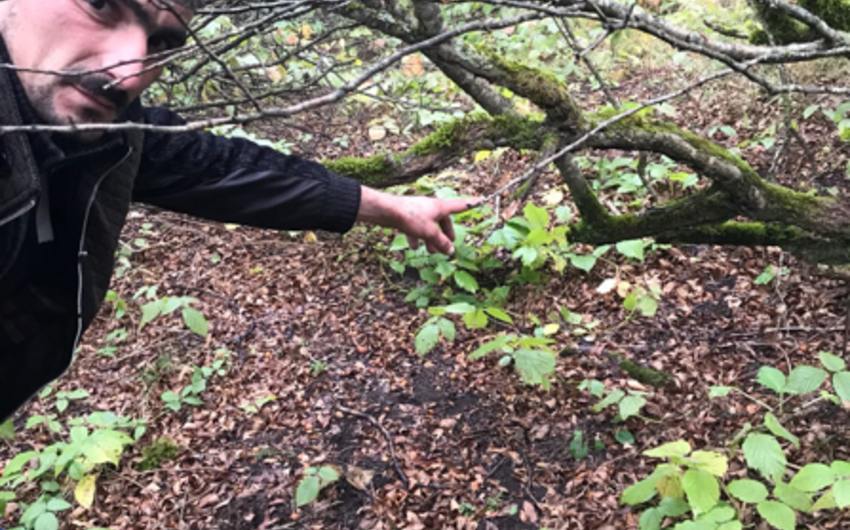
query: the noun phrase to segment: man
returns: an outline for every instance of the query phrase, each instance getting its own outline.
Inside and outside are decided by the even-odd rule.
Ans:
[[[170,134],[135,131],[5,134],[0,140],[0,422],[44,386],[67,370],[83,331],[91,324],[107,291],[119,235],[131,201],[139,201],[209,219],[279,229],[321,229],[344,232],[359,220],[399,229],[415,242],[422,240],[430,251],[452,253],[453,232],[449,215],[468,208],[466,200],[442,201],[427,198],[390,196],[331,173],[316,163],[278,153],[243,140],[220,138],[207,133]],[[0,125],[38,124],[65,125],[130,121],[158,125],[182,124],[179,117],[165,109],[141,107],[139,97],[161,73],[138,59],[182,46],[187,38],[185,24],[202,1],[198,0],[159,0],[5,0],[0,3],[0,55],[16,69],[0,69]]]

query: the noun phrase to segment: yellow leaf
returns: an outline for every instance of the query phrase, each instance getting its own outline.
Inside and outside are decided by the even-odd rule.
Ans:
[[[315,233],[311,231],[308,231],[304,233],[303,239],[304,243],[311,244],[317,243],[318,239]]]
[[[682,498],[684,497],[684,493],[681,476],[677,473],[662,476],[656,484],[656,489],[662,497]]]
[[[625,298],[629,294],[631,287],[631,283],[624,281],[620,281],[617,286],[617,292],[619,296]]]
[[[559,331],[560,327],[559,325],[555,323],[550,323],[552,324],[548,324],[543,328],[543,332],[545,336],[550,336],[555,334]]]
[[[74,494],[75,498],[80,505],[87,509],[91,508],[93,504],[96,487],[96,480],[97,476],[95,474],[91,474],[84,477],[76,486]]]
[[[492,152],[490,151],[485,150],[481,151],[478,151],[475,155],[474,159],[474,163],[476,164],[486,159],[490,156]]]
[[[312,28],[309,24],[306,23],[302,25],[301,29],[301,33],[302,37],[306,40],[308,40],[312,37],[313,33],[313,29]]]

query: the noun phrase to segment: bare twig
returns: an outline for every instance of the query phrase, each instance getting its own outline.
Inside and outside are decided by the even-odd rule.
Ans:
[[[409,489],[409,480],[407,476],[404,472],[397,457],[393,440],[391,435],[386,429],[374,416],[340,405],[336,405],[335,408],[342,412],[362,418],[367,420],[380,430],[384,436],[388,444],[395,469],[405,489]]]

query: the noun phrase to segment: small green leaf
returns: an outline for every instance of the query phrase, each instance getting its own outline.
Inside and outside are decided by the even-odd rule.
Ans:
[[[550,221],[549,213],[543,208],[537,206],[529,202],[524,209],[525,218],[531,223],[534,228],[548,228]]]
[[[667,443],[654,449],[648,450],[643,453],[646,456],[657,458],[664,458],[683,457],[687,455],[691,452],[691,446],[686,440],[678,440],[676,441]]]
[[[720,501],[720,490],[718,481],[714,476],[706,471],[698,469],[690,469],[684,473],[683,486],[690,504],[696,514],[708,513]]]
[[[726,386],[711,386],[709,392],[709,398],[711,399],[721,397],[726,397],[730,392],[734,390],[734,387]]]
[[[636,240],[622,241],[616,244],[616,250],[625,256],[642,262],[645,258],[644,252],[645,244],[643,240],[638,239]]]
[[[479,309],[473,312],[464,314],[463,316],[463,320],[468,329],[479,329],[483,328],[487,326],[489,322],[487,315],[483,310]]]
[[[767,478],[771,480],[776,481],[784,474],[787,462],[786,457],[779,443],[773,436],[757,433],[751,433],[746,438],[742,446],[748,467],[758,471]]]
[[[846,362],[840,357],[825,351],[821,351],[819,354],[820,361],[825,368],[831,372],[839,372],[846,369]]]
[[[782,372],[775,368],[767,366],[762,366],[759,370],[756,381],[777,393],[781,393],[786,385],[786,380],[785,376]]]
[[[831,463],[830,468],[833,472],[837,478],[850,478],[850,462],[840,460],[836,460]]]
[[[56,515],[50,512],[45,512],[38,517],[35,522],[34,530],[58,530],[59,526],[59,523]]]
[[[317,498],[320,490],[320,481],[319,477],[315,475],[305,476],[298,485],[296,492],[296,504],[299,508],[311,503]]]
[[[642,396],[628,395],[619,401],[618,408],[619,406],[619,414],[622,420],[626,420],[630,417],[638,415],[642,407],[646,405],[646,401]]]
[[[601,411],[605,408],[609,406],[617,403],[624,398],[625,394],[626,395],[624,391],[617,389],[608,394],[603,400],[596,404],[592,408],[593,412],[597,413]]]
[[[474,294],[479,290],[479,284],[472,275],[465,271],[461,271],[454,272],[454,277],[455,281],[459,287]]]
[[[792,370],[788,377],[786,385],[783,390],[788,394],[801,395],[813,392],[819,388],[826,378],[827,374],[824,370],[810,366],[803,365],[797,367]]]
[[[1,423],[0,424],[0,439],[8,439],[10,440],[15,438],[15,432],[13,423],[11,419]]]
[[[447,340],[451,342],[455,340],[456,336],[456,327],[454,323],[450,319],[442,318],[437,321],[437,325],[441,333]]]
[[[774,435],[787,440],[792,443],[799,450],[800,444],[799,438],[795,436],[782,426],[777,418],[772,413],[768,411],[765,415],[764,421],[765,425]]]
[[[850,506],[850,480],[844,479],[836,482],[833,488],[835,500],[839,508],[843,509]]]
[[[506,312],[499,308],[495,307],[488,307],[483,310],[491,316],[496,319],[509,324],[514,324],[513,320]]]
[[[163,307],[163,300],[159,299],[148,303],[142,306],[142,319],[139,326],[139,330],[143,328],[149,323],[161,314]]]
[[[728,461],[727,457],[720,453],[712,451],[694,451],[689,457],[695,467],[706,471],[717,477],[721,477],[725,475],[728,469]]]
[[[593,269],[597,262],[597,258],[592,255],[578,255],[572,254],[568,256],[573,267],[589,272]]]
[[[514,360],[516,369],[524,383],[532,385],[540,385],[548,389],[549,383],[548,377],[554,373],[556,362],[556,356],[550,352],[539,350],[531,350],[521,349],[514,353]]]
[[[465,302],[460,302],[443,307],[447,313],[454,314],[465,314],[475,312],[476,310],[475,306]]]
[[[757,505],[757,511],[770,525],[779,530],[795,530],[796,526],[796,513],[789,507],[782,503],[774,501],[763,501]]]
[[[405,250],[409,248],[409,243],[406,236],[403,234],[398,234],[392,242],[389,251],[396,251]]]
[[[439,340],[440,332],[439,327],[435,324],[429,324],[424,326],[417,335],[415,339],[415,350],[420,355],[424,355],[431,351],[437,344]]]
[[[810,495],[790,485],[783,482],[778,482],[773,493],[776,498],[792,508],[805,513],[809,513],[812,509],[813,505],[812,499]]]
[[[209,331],[209,323],[201,312],[196,309],[187,306],[182,309],[182,314],[183,320],[188,329],[199,336],[206,337]]]
[[[833,384],[836,394],[844,401],[850,401],[850,372],[843,371],[833,375]]]
[[[634,437],[630,431],[624,429],[616,432],[615,439],[620,443],[626,445],[635,443]]]
[[[321,467],[318,471],[318,475],[323,482],[323,483],[327,484],[335,482],[340,478],[341,474],[340,470],[334,466],[326,466]]]
[[[639,522],[639,530],[660,530],[663,521],[665,516],[658,508],[649,508],[640,515]]]
[[[755,504],[766,500],[768,496],[768,490],[762,483],[754,480],[746,479],[732,481],[728,485],[729,493],[734,497],[743,502]]]
[[[494,351],[501,349],[511,340],[515,338],[515,336],[509,335],[504,335],[485,343],[471,353],[468,357],[471,360],[478,359]]]
[[[650,500],[657,495],[656,485],[664,476],[679,472],[678,466],[664,464],[658,466],[649,477],[626,488],[622,493],[620,502],[632,506],[641,504]]]
[[[690,511],[690,505],[682,498],[670,497],[666,497],[659,502],[658,509],[667,517],[675,518],[684,515]]]
[[[804,466],[790,481],[790,485],[804,492],[817,492],[830,486],[834,483],[836,479],[835,474],[829,466],[821,463],[812,463]]]
[[[704,523],[708,523],[716,525],[730,521],[735,517],[736,511],[729,506],[723,505],[718,505],[705,514],[699,517],[697,521]]]

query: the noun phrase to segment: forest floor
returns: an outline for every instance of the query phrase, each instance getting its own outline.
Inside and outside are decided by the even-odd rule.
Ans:
[[[550,391],[523,385],[513,370],[498,367],[496,357],[470,362],[468,354],[500,330],[459,331],[455,343],[442,343],[424,358],[414,353],[413,338],[428,315],[402,299],[419,279],[393,273],[384,260],[391,236],[359,227],[345,237],[320,233],[316,237],[213,224],[170,213],[133,210],[123,239],[148,241],[130,257],[132,265],[112,286],[133,308],[121,322],[106,308],[85,338],[75,365],[56,385],[56,390],[86,389],[91,397],[71,404],[61,417],[79,416],[96,409],[148,418],[147,434],[129,451],[120,468],[101,476],[94,508],[68,513],[64,527],[272,530],[286,528],[359,529],[636,529],[637,511],[617,502],[624,488],[649,474],[656,462],[640,453],[667,441],[686,439],[694,448],[723,450],[746,423],[760,421],[762,409],[739,395],[709,400],[709,385],[736,385],[765,401],[776,400],[753,380],[759,367],[816,364],[818,350],[844,355],[846,290],[837,282],[815,276],[789,256],[773,249],[673,248],[651,252],[643,263],[617,262],[622,276],[655,279],[664,291],[656,317],[628,317],[617,294],[599,295],[597,287],[615,268],[602,263],[589,274],[572,268],[540,285],[513,286],[507,308],[513,313],[545,315],[561,306],[601,323],[593,334],[577,338],[566,327],[554,336],[562,353]],[[784,425],[803,439],[803,450],[787,449],[794,464],[850,458],[850,416],[845,408],[821,402],[786,420]],[[755,114],[745,93],[739,109],[733,90],[697,93],[679,107],[679,121],[702,133],[718,122],[739,126],[744,112],[756,130],[776,116]],[[160,295],[196,297],[213,330],[205,340],[187,331],[177,316],[157,319],[139,332],[139,311],[133,293],[155,284]],[[599,379],[608,387],[648,391],[643,417],[616,424],[613,411],[591,412],[596,399],[576,387],[583,379]],[[496,170],[492,163],[468,164],[445,177],[463,193],[483,194],[530,164],[524,156],[505,154]],[[160,394],[189,384],[193,365],[209,365],[227,349],[225,375],[211,375],[201,406],[164,409]],[[806,168],[798,146],[782,159],[781,182],[804,181],[813,186],[844,186],[844,166]],[[339,465],[346,477],[324,489],[315,503],[296,511],[293,494],[306,466]],[[305,151],[343,134],[351,136],[351,153],[367,153],[376,148],[363,133],[370,119],[333,116]],[[673,375],[669,383],[653,390],[622,373],[611,352]],[[138,471],[142,448],[165,436],[181,447],[177,456],[153,470]],[[26,447],[43,446],[54,438],[35,428],[0,446],[0,459]],[[801,129],[813,150],[833,143],[827,125],[813,120]],[[847,528],[838,514],[825,511],[802,520],[811,529]],[[130,335],[112,356],[99,355],[109,333],[124,326]],[[622,81],[623,93],[649,95],[653,88],[646,78]],[[763,287],[753,282],[768,264],[791,270]],[[34,401],[15,421],[20,428],[28,415],[50,411],[51,400]],[[570,445],[578,429],[588,445],[586,457],[576,459]],[[743,155],[762,170],[771,162],[764,151],[748,150]],[[560,185],[553,174],[540,181],[537,194]],[[739,457],[731,462],[730,476],[741,476],[745,467]],[[393,150],[406,142],[390,136],[378,147]],[[636,442],[621,444],[615,437],[626,428]],[[340,154],[318,148],[314,155],[328,159]],[[847,153],[834,143],[837,158],[847,161]],[[6,515],[18,517],[13,503]]]

